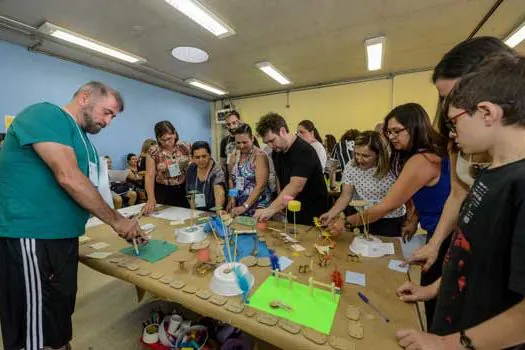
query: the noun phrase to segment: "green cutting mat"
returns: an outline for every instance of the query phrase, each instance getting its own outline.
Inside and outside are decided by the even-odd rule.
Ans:
[[[313,296],[309,296],[308,292],[309,286],[296,282],[293,283],[292,289],[289,289],[289,284],[288,279],[280,277],[277,284],[274,276],[270,276],[257,290],[250,299],[250,306],[259,310],[316,330],[322,333],[326,334],[330,333],[333,321],[338,305],[340,299],[340,295],[336,294],[336,300],[333,300],[331,292],[314,287]],[[278,300],[286,305],[291,306],[293,310],[290,312],[280,308],[276,309],[271,308],[269,305],[272,300]]]
[[[177,250],[177,246],[166,241],[160,240],[150,240],[148,244],[140,246],[138,246],[139,250],[139,254],[137,257],[135,250],[133,246],[125,248],[119,251],[124,254],[142,259],[151,263],[154,263],[165,258]]]

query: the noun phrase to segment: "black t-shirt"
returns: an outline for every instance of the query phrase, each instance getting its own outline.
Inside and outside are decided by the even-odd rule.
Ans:
[[[300,212],[296,214],[296,224],[312,225],[313,221],[313,217],[319,216],[328,210],[328,194],[326,185],[323,174],[323,170],[315,149],[305,141],[298,137],[286,153],[278,152],[272,152],[272,159],[274,163],[276,174],[279,180],[281,190],[289,183],[291,177],[302,177],[308,179],[301,193],[295,198],[303,204]],[[288,213],[289,222],[293,221],[293,213]]]
[[[232,153],[235,151],[236,147],[235,140],[234,136],[230,135],[226,135],[221,141],[220,146],[220,158],[227,158],[227,155]]]
[[[522,300],[525,294],[525,159],[496,168],[483,171],[473,185],[460,210],[457,229],[443,264],[443,274],[431,333],[446,335],[473,327],[503,312]]]

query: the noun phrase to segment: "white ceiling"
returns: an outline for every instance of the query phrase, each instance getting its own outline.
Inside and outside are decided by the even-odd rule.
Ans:
[[[0,38],[29,47],[41,42],[35,49],[174,90],[208,99],[216,98],[184,85],[183,80],[192,77],[212,83],[228,91],[232,97],[285,89],[255,68],[255,62],[270,61],[294,82],[288,89],[408,71],[432,68],[447,50],[470,34],[494,4],[495,0],[203,0],[199,1],[236,30],[235,35],[222,39],[218,39],[161,0],[0,0],[0,15],[22,23],[7,22],[5,18],[0,20]],[[146,58],[148,62],[142,66],[124,64],[53,41],[28,35],[45,20]],[[524,0],[504,0],[476,35],[492,35],[503,38],[525,19]],[[379,34],[386,35],[387,41],[384,65],[380,72],[370,72],[366,70],[364,39]],[[191,64],[177,61],[170,54],[175,46],[196,46],[210,53],[210,59],[207,63]],[[525,43],[517,48],[525,54]]]

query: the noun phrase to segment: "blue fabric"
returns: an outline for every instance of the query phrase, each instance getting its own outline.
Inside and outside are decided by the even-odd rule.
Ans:
[[[450,180],[450,162],[448,158],[442,158],[440,177],[438,183],[430,187],[424,187],[419,190],[413,195],[412,199],[418,213],[421,227],[427,231],[429,239],[433,234],[439,221],[445,203],[449,195],[451,187]]]

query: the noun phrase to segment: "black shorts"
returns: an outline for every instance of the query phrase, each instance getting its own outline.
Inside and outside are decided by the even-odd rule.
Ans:
[[[68,344],[72,338],[72,326],[71,317],[73,313],[76,299],[78,262],[78,238],[50,240],[7,238],[0,237],[0,320],[2,331],[4,350],[40,350],[45,346],[55,348],[59,348]]]

